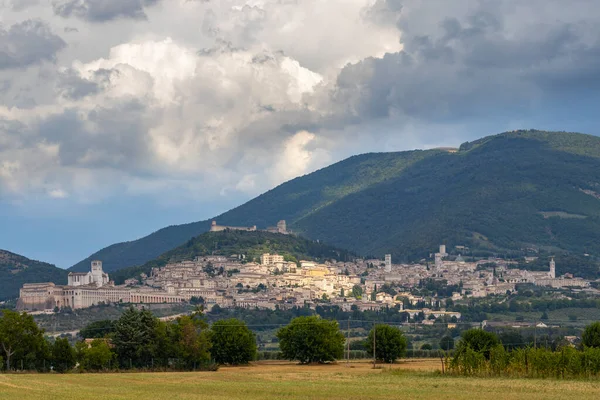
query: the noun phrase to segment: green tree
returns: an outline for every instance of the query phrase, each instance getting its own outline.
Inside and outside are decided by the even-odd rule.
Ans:
[[[445,351],[448,351],[454,349],[454,340],[451,335],[447,335],[442,337],[439,344],[441,349]]]
[[[482,354],[487,359],[489,359],[491,349],[500,344],[500,341],[494,333],[488,332],[482,329],[470,329],[462,333],[460,341],[456,349],[456,354],[459,355],[469,349]]]
[[[365,344],[367,352],[371,355],[373,355],[373,346],[375,345],[376,360],[377,359],[387,363],[392,363],[397,359],[405,355],[407,347],[407,341],[400,329],[384,324],[377,324],[369,333]]]
[[[82,370],[97,371],[109,368],[115,356],[106,340],[100,339],[95,339],[89,344],[83,341],[76,344],[76,353],[77,359]]]
[[[115,330],[112,336],[112,339],[120,365],[125,368],[132,366],[138,367],[147,366],[154,355],[157,343],[157,330],[160,321],[151,314],[150,311],[144,309],[139,311],[132,307],[124,312],[115,324]]]
[[[3,310],[0,319],[0,353],[5,361],[7,370],[11,370],[12,367],[11,362],[14,356],[19,356],[21,360],[33,358],[35,360],[38,353],[42,352],[47,345],[43,335],[43,330],[39,329],[32,316],[25,313],[20,313],[9,310]]]
[[[243,321],[234,318],[230,319],[217,321],[212,325],[212,346],[211,353],[215,361],[219,364],[229,364],[233,365],[246,364],[255,358],[257,349],[256,342],[256,338],[254,334]]]
[[[582,343],[584,347],[600,348],[600,322],[594,322],[586,327],[582,335]]]
[[[176,344],[183,365],[182,366],[189,369],[209,363],[211,356],[210,351],[211,347],[210,334],[208,329],[208,325],[202,318],[186,316],[182,316],[176,320],[174,329]]]
[[[54,367],[54,370],[60,373],[64,373],[72,369],[76,364],[75,351],[70,344],[67,338],[57,338],[51,348],[52,363]]]
[[[352,289],[352,296],[358,299],[362,298],[363,292],[362,288],[358,285],[354,285]]]
[[[79,336],[85,339],[90,338],[101,338],[105,337],[114,331],[115,321],[113,320],[102,320],[98,321],[95,321],[89,324],[79,331]]]
[[[432,346],[430,343],[424,343],[421,347],[420,349],[423,350],[432,350],[433,347]]]
[[[321,363],[329,362],[343,357],[345,339],[343,334],[341,333],[337,322],[322,319],[317,316],[306,316],[295,318],[286,326],[278,330],[276,335],[280,342],[280,348],[284,358],[290,360],[297,360],[303,364],[316,362]]]

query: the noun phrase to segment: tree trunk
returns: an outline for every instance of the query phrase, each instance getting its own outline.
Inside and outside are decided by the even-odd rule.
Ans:
[[[2,346],[6,354],[7,359],[6,360],[7,371],[10,371],[10,360],[11,356],[16,352],[11,350],[13,349],[11,347],[7,348],[5,344],[3,342]]]

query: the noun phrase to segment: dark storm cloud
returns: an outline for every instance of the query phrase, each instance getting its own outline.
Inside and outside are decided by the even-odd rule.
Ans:
[[[138,20],[147,18],[144,8],[157,4],[161,0],[60,0],[53,3],[54,13],[64,18],[75,17],[92,22],[99,23],[121,18],[137,19]]]
[[[38,127],[38,134],[46,139],[47,143],[55,143],[60,145],[59,158],[61,166],[84,166],[90,168],[119,168],[126,169],[142,165],[148,156],[147,148],[144,138],[144,133],[148,128],[142,121],[142,115],[145,110],[145,106],[136,101],[128,101],[110,108],[97,107],[83,115],[76,110],[66,110],[61,114],[53,116],[43,121]]]
[[[551,23],[541,20],[528,20],[526,24],[509,18],[497,7],[497,3],[482,1],[461,15],[453,15],[442,8],[435,19],[429,12],[421,21],[419,12],[405,15],[406,9],[421,7],[418,2],[405,0],[406,7],[400,7],[398,3],[380,0],[377,4],[391,5],[400,15],[397,24],[402,34],[403,51],[378,58],[370,58],[344,68],[338,77],[334,98],[336,104],[345,104],[346,111],[362,120],[385,118],[398,115],[412,117],[431,122],[469,117],[482,117],[504,113],[517,117],[528,112],[528,107],[538,99],[561,95],[560,88],[577,87],[585,92],[600,87],[600,13],[582,14],[583,21],[561,20],[559,8],[555,8],[557,19]],[[529,15],[517,15],[525,22]]]
[[[50,28],[45,22],[37,20],[27,20],[20,23],[13,25],[6,30],[0,24],[0,70],[4,69],[25,67],[45,60],[50,61],[54,60],[56,53],[65,47],[66,43],[58,36],[53,33]]]

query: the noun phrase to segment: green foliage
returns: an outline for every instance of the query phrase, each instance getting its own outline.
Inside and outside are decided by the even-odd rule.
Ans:
[[[124,368],[131,367],[140,367],[148,365],[155,354],[156,347],[158,342],[157,337],[157,328],[160,322],[147,310],[138,310],[132,307],[125,311],[122,315],[116,322],[112,336],[112,342],[115,346],[115,350],[119,364]]]
[[[119,284],[127,278],[137,276],[142,272],[149,274],[153,268],[163,266],[170,262],[189,260],[199,257],[210,255],[220,255],[227,256],[245,254],[247,259],[259,259],[263,253],[275,253],[283,255],[289,259],[315,259],[320,260],[335,259],[339,260],[351,258],[352,254],[347,251],[339,249],[314,241],[291,235],[285,235],[259,231],[255,232],[237,231],[226,230],[221,232],[208,232],[189,240],[186,244],[167,252],[156,259],[147,263],[140,267],[123,269],[113,274],[112,278]]]
[[[594,322],[586,327],[582,335],[582,345],[588,347],[596,348],[600,348],[600,322]]]
[[[455,354],[450,364],[450,370],[456,373],[464,375],[545,378],[583,378],[596,377],[600,375],[600,348],[586,348],[580,351],[568,346],[554,351],[546,348],[523,348],[508,352],[501,344],[491,347],[489,358],[485,357],[483,353],[468,348],[459,355]]]
[[[101,339],[95,339],[89,344],[83,341],[76,344],[76,354],[77,360],[80,364],[79,368],[85,371],[99,371],[111,368],[111,363],[114,361],[115,355],[108,344],[107,340]]]
[[[53,282],[56,284],[66,284],[68,272],[53,265],[28,259],[22,256],[2,250],[0,250],[0,301],[18,297],[20,289],[24,283]]]
[[[51,358],[54,370],[60,373],[64,373],[69,371],[75,367],[76,363],[75,351],[70,344],[67,338],[57,338],[51,348]]]
[[[176,320],[174,327],[174,336],[172,340],[175,344],[176,353],[180,358],[180,363],[183,368],[190,369],[196,369],[197,366],[201,366],[209,364],[211,356],[210,351],[212,345],[210,339],[210,333],[208,329],[208,324],[201,318],[196,316],[192,317],[186,316],[182,316]]]
[[[238,319],[233,318],[220,321],[214,322],[211,328],[212,332],[212,348],[211,353],[216,363],[221,364],[229,364],[233,365],[246,364],[255,359],[257,350],[255,334],[250,330],[244,322]]]
[[[363,294],[363,292],[362,287],[358,285],[354,285],[352,289],[352,296],[356,298],[357,299],[361,299]]]
[[[316,362],[321,363],[330,362],[343,357],[345,339],[340,330],[337,322],[325,320],[315,316],[308,316],[294,318],[289,325],[279,329],[276,335],[280,342],[280,348],[284,358],[290,360],[297,360],[303,364]]]
[[[369,333],[365,345],[368,354],[373,355],[373,346],[375,346],[376,359],[388,363],[392,363],[405,355],[407,347],[407,341],[402,332],[398,328],[383,324],[377,324]]]
[[[105,337],[113,332],[115,328],[115,320],[101,320],[99,321],[95,321],[89,324],[85,327],[80,330],[79,335],[80,336],[85,339],[92,338],[101,338]]]
[[[445,351],[453,350],[455,345],[454,340],[451,335],[447,335],[443,337],[442,337],[439,344],[440,348]]]
[[[25,313],[19,313],[8,310],[3,310],[0,319],[0,355],[6,363],[5,370],[11,370],[22,365],[30,369],[38,369],[43,361],[49,359],[49,351],[47,343],[43,336],[43,331],[39,329],[32,316]]]
[[[482,329],[470,329],[462,333],[460,341],[456,349],[456,354],[459,358],[463,352],[467,352],[467,350],[472,350],[475,352],[484,356],[484,358],[489,359],[491,349],[500,344],[500,341],[494,333],[488,332]]]

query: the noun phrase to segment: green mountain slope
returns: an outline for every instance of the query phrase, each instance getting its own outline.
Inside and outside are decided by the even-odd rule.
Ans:
[[[168,263],[194,259],[196,256],[216,255],[230,256],[244,254],[247,261],[255,261],[260,262],[260,256],[265,253],[278,254],[283,255],[286,260],[295,262],[303,259],[312,260],[348,260],[355,257],[353,253],[321,243],[292,235],[285,235],[259,231],[251,232],[226,230],[221,232],[208,232],[191,239],[183,245],[169,251],[154,260],[148,262],[141,266],[122,269],[111,275],[117,284],[122,283],[125,279],[136,276],[143,272],[149,275],[153,267],[162,267]]]
[[[4,250],[0,250],[0,301],[13,298],[19,297],[19,290],[24,283],[49,282],[53,282],[57,284],[66,284],[68,272],[53,265],[38,261],[31,260],[27,258]]]
[[[425,256],[436,248],[439,243],[468,246],[474,254],[501,253],[520,253],[527,248],[541,248],[549,251],[600,254],[600,137],[564,132],[516,131],[488,137],[462,145],[457,153],[439,150],[368,154],[353,157],[308,175],[290,181],[216,218],[221,225],[274,225],[278,219],[286,219],[291,228],[302,235],[367,255],[382,255],[390,251],[396,259],[409,260]],[[102,251],[92,256],[102,260],[114,270],[129,265],[140,265],[172,247],[173,242],[183,243],[191,237],[208,229],[208,221],[177,227],[170,227],[134,242],[114,245],[109,253]]]
[[[367,154],[352,157],[308,175],[291,180],[265,193],[245,204],[216,217],[219,225],[250,226],[256,225],[260,228],[275,225],[280,218],[292,222],[350,194],[358,192],[375,183],[382,182],[399,174],[410,165],[441,151],[435,150],[391,153]],[[71,267],[69,270],[83,272],[87,271],[92,260],[102,260],[104,270],[110,272],[132,266],[139,266],[182,244],[188,240],[209,230],[211,220],[167,227],[138,240],[114,244],[95,253]]]

